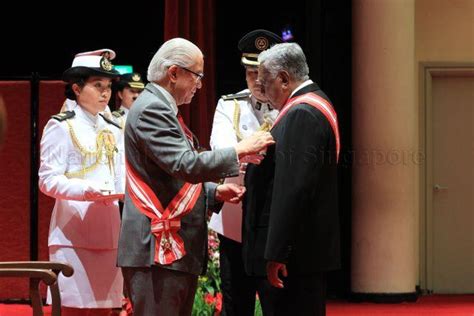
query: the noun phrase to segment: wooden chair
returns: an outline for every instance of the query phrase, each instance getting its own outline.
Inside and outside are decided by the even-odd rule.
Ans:
[[[69,264],[45,261],[21,261],[17,262],[0,262],[0,277],[29,277],[29,295],[31,300],[34,316],[43,316],[43,306],[41,297],[39,291],[39,284],[42,280],[46,285],[50,286],[52,301],[52,316],[57,316],[61,315],[61,301],[59,289],[57,281],[59,273],[61,273],[67,277],[71,276],[74,272],[73,268]]]

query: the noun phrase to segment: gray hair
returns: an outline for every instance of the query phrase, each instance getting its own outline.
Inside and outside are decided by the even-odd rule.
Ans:
[[[148,81],[153,82],[161,80],[166,74],[168,68],[173,65],[177,65],[183,67],[191,67],[195,62],[196,56],[203,56],[201,51],[194,43],[182,38],[174,38],[165,42],[158,50],[153,57],[148,67],[147,77]]]
[[[304,81],[309,79],[309,68],[306,61],[306,58],[301,47],[295,43],[281,43],[273,46],[269,49],[259,54],[258,59],[259,63],[274,77],[276,77],[280,71],[287,71],[292,79],[299,81]]]

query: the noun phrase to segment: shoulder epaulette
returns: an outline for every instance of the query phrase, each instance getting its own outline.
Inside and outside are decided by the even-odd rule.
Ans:
[[[62,121],[73,118],[75,116],[75,112],[73,111],[65,111],[52,116],[52,118],[58,120],[58,121]]]
[[[122,129],[121,126],[112,120],[108,118],[101,113],[98,114],[108,123],[115,126],[120,129]]]
[[[223,95],[222,98],[224,101],[238,99],[242,99],[246,98],[250,96],[250,92],[242,92],[244,93],[231,94],[227,95]]]
[[[114,111],[113,110],[112,115],[117,118],[119,118],[123,116],[124,116],[125,112],[124,110],[120,109],[121,110]]]

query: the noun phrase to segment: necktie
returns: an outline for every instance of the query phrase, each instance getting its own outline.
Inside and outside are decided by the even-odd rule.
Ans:
[[[180,125],[186,136],[193,145],[193,134],[189,128],[186,125],[183,119],[181,114],[178,111],[177,117]]]

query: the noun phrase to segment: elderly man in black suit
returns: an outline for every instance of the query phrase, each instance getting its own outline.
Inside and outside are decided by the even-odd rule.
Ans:
[[[309,71],[303,51],[297,43],[277,44],[259,55],[258,80],[264,93],[273,107],[281,111],[270,132],[277,144],[268,148],[266,157],[261,164],[248,166],[245,181],[247,191],[244,201],[243,242],[244,264],[248,274],[262,277],[266,275],[271,285],[280,289],[273,313],[284,315],[325,315],[326,272],[340,267],[339,224],[337,202],[337,161],[340,148],[337,116],[327,96],[308,76]]]

